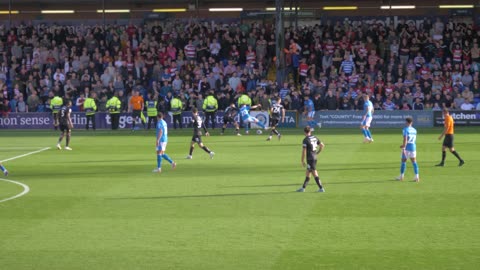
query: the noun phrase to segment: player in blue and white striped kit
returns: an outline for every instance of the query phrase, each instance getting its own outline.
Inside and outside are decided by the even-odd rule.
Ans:
[[[152,171],[156,173],[161,173],[161,169],[162,159],[163,159],[167,160],[171,165],[173,170],[174,168],[175,170],[176,164],[165,152],[168,140],[168,129],[167,124],[165,120],[163,120],[163,114],[162,112],[158,112],[157,117],[158,121],[157,122],[156,141],[157,163],[157,168],[156,168]]]
[[[307,121],[307,125],[311,127],[311,131],[314,131],[314,127],[318,126],[318,123],[314,120],[315,114],[315,109],[313,101],[307,96],[308,95],[304,96],[304,114],[306,115]]]
[[[254,117],[249,114],[251,109],[254,109],[261,106],[260,104],[249,107],[251,106],[245,104],[241,106],[239,110],[240,117],[242,118],[243,123],[245,123],[245,128],[247,135],[249,132],[248,123],[254,123],[261,127],[263,129],[267,129],[264,124]]]
[[[401,181],[404,179],[404,175],[406,168],[406,163],[407,159],[410,159],[412,163],[415,175],[413,181],[418,182],[420,181],[419,174],[419,168],[416,159],[416,144],[417,130],[412,127],[413,119],[410,117],[406,117],[406,127],[403,128],[403,143],[400,147],[402,150],[401,160],[402,159],[400,170],[400,176],[395,179]]]
[[[5,174],[3,175],[8,176],[8,170],[4,167],[2,163],[0,161],[0,170]]]
[[[362,120],[361,126],[362,132],[365,138],[363,143],[369,142],[369,143],[373,142],[373,139],[371,133],[369,129],[371,124],[374,110],[373,104],[370,100],[369,94],[365,94],[364,97],[364,109],[365,113]]]

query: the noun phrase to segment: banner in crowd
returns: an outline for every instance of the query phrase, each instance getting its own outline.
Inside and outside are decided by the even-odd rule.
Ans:
[[[414,125],[418,127],[433,127],[433,116],[431,111],[375,111],[373,116],[372,127],[389,128],[400,127],[404,125],[406,117],[412,117],[414,121]],[[361,111],[317,111],[314,119],[321,127],[328,128],[355,128],[360,126],[364,113]],[[308,124],[305,116],[301,114],[299,121],[300,126],[305,126]]]
[[[455,126],[480,126],[480,111],[450,111],[450,114],[454,120]],[[444,121],[442,113],[442,111],[434,111],[433,118],[434,116],[434,126],[442,126],[444,125]]]

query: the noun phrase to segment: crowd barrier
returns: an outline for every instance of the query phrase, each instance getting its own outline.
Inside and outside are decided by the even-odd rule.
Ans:
[[[444,125],[441,111],[375,111],[371,127],[386,128],[397,128],[405,124],[405,117],[413,117],[415,127],[431,127]],[[0,118],[0,129],[49,129],[53,128],[53,119],[51,113],[11,113]],[[355,128],[359,127],[364,113],[361,111],[317,111],[314,120],[323,128]],[[452,111],[451,114],[454,119],[457,126],[480,126],[480,111]],[[294,111],[287,111],[285,117],[285,121],[278,126],[281,128],[289,128],[302,127],[307,125],[307,120],[303,114],[299,114]],[[107,113],[96,113],[95,117],[97,129],[111,129],[111,116]],[[85,113],[79,112],[73,112],[71,116],[74,128],[85,128],[86,124],[86,118]],[[119,129],[128,129],[132,127],[133,119],[130,113],[120,113]],[[269,117],[268,112],[262,111],[252,111],[251,115],[257,118],[261,122],[268,126],[269,124]],[[192,115],[190,111],[182,112],[181,120],[184,127],[191,127]],[[223,111],[218,111],[214,120],[216,127],[219,128],[223,125]],[[169,112],[165,117],[166,122],[170,128],[174,126],[172,116]],[[235,121],[240,122],[239,116],[237,115]],[[258,128],[256,124],[252,124],[252,128]]]

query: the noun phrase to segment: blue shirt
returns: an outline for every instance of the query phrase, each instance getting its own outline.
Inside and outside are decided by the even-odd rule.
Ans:
[[[242,119],[243,120],[247,120],[250,116],[249,114],[250,106],[246,105],[248,106],[242,106],[239,111],[240,115]]]
[[[411,127],[405,127],[403,130],[403,136],[407,138],[407,143],[405,149],[407,151],[416,151],[416,141],[417,133],[416,129],[410,126]]]
[[[373,105],[373,104],[370,100],[366,100],[368,101],[365,101],[364,105],[364,109],[366,113],[367,118],[368,117],[372,117]]]
[[[306,111],[310,112],[315,110],[314,108],[314,104],[312,100],[310,99],[308,99],[304,101],[304,106],[306,110]]]
[[[162,135],[160,139],[160,142],[168,142],[168,130],[166,121],[162,119],[163,120],[158,121],[157,126],[157,130],[156,132],[157,136],[157,140],[160,132],[161,131],[162,131]]]

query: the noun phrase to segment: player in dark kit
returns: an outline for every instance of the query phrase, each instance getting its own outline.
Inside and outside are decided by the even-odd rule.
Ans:
[[[271,129],[269,137],[268,136],[267,141],[270,141],[272,138],[272,134],[276,134],[279,140],[281,139],[281,135],[276,128],[277,127],[279,123],[283,123],[285,119],[285,110],[282,104],[281,103],[281,98],[277,97],[276,101],[270,109],[271,115],[270,119]]]
[[[193,126],[194,130],[190,148],[189,156],[188,154],[187,159],[192,159],[192,156],[195,144],[196,143],[206,152],[209,154],[212,159],[215,154],[214,152],[209,150],[203,143],[201,138],[202,134],[201,129],[203,129],[205,133],[205,137],[210,135],[205,126],[201,118],[198,114],[198,109],[194,108],[192,109],[193,119]]]
[[[463,166],[465,162],[460,156],[454,147],[454,120],[452,116],[450,115],[449,110],[445,108],[443,111],[444,125],[444,129],[442,133],[438,138],[440,141],[443,137],[444,138],[442,146],[442,158],[440,163],[435,166],[443,167],[445,162],[446,154],[446,149],[450,149],[449,150],[459,161],[458,167],[459,166]]]
[[[235,128],[237,137],[242,135],[239,132],[239,127],[238,123],[234,119],[237,114],[238,114],[238,110],[233,102],[229,107],[228,106],[224,112],[223,123],[221,135],[223,135],[228,123],[231,123]]]
[[[303,168],[306,166],[306,177],[303,186],[296,192],[304,192],[308,183],[310,179],[310,175],[313,174],[315,180],[319,188],[318,192],[326,192],[322,185],[317,172],[316,168],[317,160],[317,156],[323,149],[325,145],[316,137],[311,134],[311,126],[307,126],[303,129],[306,136],[303,141],[303,148],[301,160]],[[306,157],[306,162],[304,161]]]
[[[61,108],[58,113],[59,119],[59,127],[61,132],[62,132],[59,138],[57,145],[57,149],[60,150],[62,149],[61,145],[60,145],[62,141],[64,136],[66,135],[66,144],[65,149],[68,150],[73,150],[69,146],[71,135],[71,129],[73,128],[73,124],[71,120],[71,109],[72,103],[69,99]]]

